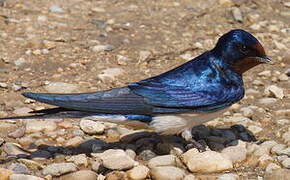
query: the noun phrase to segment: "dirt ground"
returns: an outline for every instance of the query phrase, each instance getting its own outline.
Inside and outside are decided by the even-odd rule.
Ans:
[[[270,65],[260,65],[247,72],[244,77],[246,88],[251,90],[233,111],[238,112],[241,107],[254,106],[264,109],[255,113],[252,119],[261,123],[262,131],[258,134],[257,139],[270,139],[279,142],[285,142],[280,135],[287,131],[288,125],[280,125],[275,122],[279,119],[289,119],[290,113],[278,113],[282,110],[290,110],[290,80],[280,78],[290,67],[290,8],[286,1],[274,0],[182,0],[178,1],[167,0],[44,0],[9,0],[0,2],[0,17],[0,116],[13,115],[12,112],[22,107],[28,107],[32,109],[39,109],[50,106],[28,101],[21,96],[21,92],[31,91],[36,92],[48,92],[47,85],[51,82],[63,82],[77,86],[67,91],[74,92],[88,92],[118,87],[164,72],[185,62],[207,50],[213,48],[218,38],[223,34],[232,29],[243,29],[252,33],[263,45],[267,54],[274,62]],[[259,103],[258,99],[266,97],[264,91],[268,85],[275,85],[284,90],[284,97],[268,104]],[[255,174],[256,170],[251,169],[244,169],[248,174]],[[258,93],[250,93],[254,91]]]

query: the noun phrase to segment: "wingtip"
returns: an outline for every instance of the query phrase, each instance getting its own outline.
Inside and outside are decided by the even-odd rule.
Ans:
[[[33,95],[34,94],[36,93],[28,92],[24,92],[22,93],[21,93],[24,97],[31,98]]]

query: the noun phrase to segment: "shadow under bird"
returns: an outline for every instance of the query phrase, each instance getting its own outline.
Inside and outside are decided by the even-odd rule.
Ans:
[[[228,32],[220,37],[215,47],[211,50],[206,52],[184,64],[163,74],[133,83],[125,87],[89,93],[71,94],[55,94],[24,92],[23,96],[45,103],[57,106],[62,110],[73,110],[94,113],[94,116],[102,120],[108,119],[120,122],[131,121],[137,121],[145,123],[158,132],[162,134],[176,134],[181,133],[186,140],[191,141],[192,137],[189,130],[193,127],[216,118],[219,114],[223,112],[230,106],[243,98],[245,91],[242,77],[243,73],[257,65],[271,61],[266,55],[264,49],[257,39],[249,33],[243,30],[237,29]],[[40,112],[45,113],[45,110]]]

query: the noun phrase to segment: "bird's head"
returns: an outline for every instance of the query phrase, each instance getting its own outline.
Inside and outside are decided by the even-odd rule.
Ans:
[[[229,32],[220,37],[215,47],[212,52],[232,68],[236,73],[242,74],[246,71],[255,66],[262,63],[266,63],[272,60],[266,56],[264,49],[258,40],[252,35],[244,30],[236,29]]]

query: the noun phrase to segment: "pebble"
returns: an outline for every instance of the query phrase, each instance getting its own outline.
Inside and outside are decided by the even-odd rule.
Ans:
[[[115,49],[115,47],[111,45],[95,45],[97,46],[93,46],[89,48],[94,52],[109,51],[111,51]]]
[[[177,166],[177,164],[176,164],[178,160],[178,158],[176,156],[172,155],[164,155],[162,156],[158,156],[153,158],[149,160],[148,165],[151,168],[161,166]]]
[[[266,168],[266,167],[268,164],[273,162],[274,160],[270,155],[266,154],[265,154],[261,156],[260,156],[258,160],[258,163],[260,167],[265,168]]]
[[[8,86],[8,84],[6,83],[0,82],[0,88],[7,88]]]
[[[182,155],[182,159],[183,161],[191,172],[196,172],[207,173],[218,172],[232,169],[233,167],[232,161],[226,156],[220,153],[213,151],[207,151],[200,153],[195,149],[191,149]]]
[[[271,85],[265,88],[265,92],[266,96],[270,97],[274,97],[279,99],[283,99],[284,95],[283,89],[279,87],[278,87],[275,85]]]
[[[19,138],[24,136],[25,132],[26,131],[24,127],[20,127],[22,128],[17,129],[14,131],[9,133],[8,136],[8,137],[15,138]]]
[[[282,144],[277,144],[275,145],[271,148],[271,152],[272,154],[281,155],[281,151],[285,149],[286,147],[286,145]]]
[[[263,130],[264,129],[258,126],[252,125],[251,124],[248,128],[248,130],[252,132],[252,133],[256,135],[257,134]]]
[[[271,172],[266,173],[264,179],[267,180],[288,180],[290,176],[290,170],[288,169],[276,169],[278,170],[273,170],[275,171]]]
[[[62,13],[65,11],[60,7],[55,5],[50,7],[49,6],[49,10],[54,13]]]
[[[58,125],[54,122],[50,120],[41,121],[39,120],[33,120],[35,119],[27,121],[26,126],[26,133],[32,133],[45,131],[48,132],[56,130],[57,126]]]
[[[288,81],[289,79],[289,78],[286,74],[282,74],[277,78],[281,81]],[[1,86],[1,85],[0,84],[0,86]]]
[[[0,168],[0,180],[9,180],[9,176],[13,174],[14,174],[14,172],[8,169]]]
[[[273,104],[277,102],[277,99],[273,98],[261,98],[263,99],[259,99],[258,102],[258,103],[268,105],[269,104]]]
[[[221,151],[221,153],[227,156],[233,163],[240,162],[245,160],[247,155],[247,151],[246,147],[240,146],[230,146],[226,148]]]
[[[100,158],[103,162],[103,166],[109,169],[114,170],[125,170],[130,169],[135,166],[137,162],[134,161],[131,157],[126,154],[124,150],[118,149],[111,149],[107,150],[102,153],[97,153],[91,154],[94,156]]]
[[[78,90],[78,86],[74,84],[67,83],[61,82],[50,82],[49,84],[44,87],[46,91],[48,91],[50,93],[58,93],[63,94],[68,93],[72,93]]]
[[[239,176],[237,174],[229,173],[228,174],[224,174],[218,177],[217,180],[239,180]]]
[[[125,172],[121,171],[113,171],[109,173],[106,175],[106,180],[128,180],[127,175]]]
[[[138,156],[139,159],[144,161],[148,161],[153,158],[157,156],[153,151],[149,150],[143,150]]]
[[[235,7],[232,9],[232,13],[235,20],[239,22],[243,22],[243,17],[242,13],[240,9],[236,7]]]
[[[278,143],[274,141],[266,141],[264,142],[258,146],[256,150],[253,152],[253,156],[254,155],[258,157],[262,156],[263,155],[269,155],[270,153],[271,148],[275,146]]]
[[[283,142],[290,143],[290,129],[289,131],[285,133],[282,135],[282,139],[285,141]]]
[[[127,172],[128,177],[133,180],[142,180],[147,178],[149,174],[149,168],[143,165],[139,165],[135,167],[128,171]]]
[[[149,51],[140,51],[139,54],[139,62],[145,61],[151,56],[151,52]]]
[[[71,147],[75,147],[82,143],[84,140],[83,138],[79,136],[76,136],[68,140],[67,141],[65,144],[66,147],[71,146]]]
[[[193,174],[189,174],[187,175],[182,179],[185,180],[197,180],[197,179]]]
[[[56,179],[57,180],[97,180],[98,175],[94,172],[90,170],[81,170],[76,172],[75,172],[64,175]]]
[[[254,112],[251,108],[247,107],[244,107],[239,110],[242,112],[243,116],[248,117],[246,118],[251,118],[254,114]]]
[[[9,176],[9,180],[44,180],[43,178],[35,176],[23,174],[13,174]]]
[[[96,157],[96,160],[91,162],[91,166],[92,170],[98,173],[102,164],[102,163],[101,159],[97,159]]]
[[[81,120],[80,124],[80,128],[86,133],[91,135],[96,134],[102,134],[104,132],[105,128],[105,127],[101,122],[95,121],[97,122],[90,120],[83,120],[85,119]]]
[[[274,163],[269,163],[266,168],[265,171],[268,172],[272,172],[273,171],[282,168],[280,166]]]
[[[73,163],[54,163],[52,164],[51,164],[47,166],[43,169],[43,174],[46,175],[58,176],[71,172],[77,171],[77,166]]]
[[[26,165],[19,163],[13,163],[7,167],[9,169],[13,171],[18,174],[28,174],[29,172],[29,170],[26,166]]]
[[[233,1],[231,0],[219,0],[219,4],[222,5],[226,6],[230,6],[234,5]]]
[[[77,154],[79,155],[72,156],[66,159],[68,162],[72,162],[79,167],[80,166],[82,165],[86,167],[88,166],[88,162],[87,157],[85,154]]]
[[[99,75],[96,76],[103,81],[107,80],[105,79],[107,78],[113,80],[115,80],[116,77],[122,75],[125,71],[123,69],[119,68],[108,68],[110,69],[106,69],[102,71]]]
[[[20,155],[27,155],[29,154],[25,151],[23,151],[20,145],[13,143],[6,143],[1,147],[3,147],[3,151],[7,153],[9,155],[15,156]]]
[[[287,159],[283,160],[281,164],[284,165],[282,166],[288,169],[290,169],[290,158],[285,158]]]
[[[182,169],[172,166],[161,166],[159,167],[155,167],[151,169],[150,173],[153,179],[156,180],[182,180],[185,175],[185,171]]]
[[[272,76],[272,72],[270,70],[267,70],[263,71],[259,73],[258,72],[258,76],[261,76],[270,78]]]
[[[15,66],[19,66],[17,67],[24,65],[22,64],[26,63],[26,60],[24,58],[20,58],[14,61]]]
[[[26,165],[29,169],[38,170],[42,169],[43,168],[42,164],[39,163],[35,161],[27,159],[18,159],[19,162]]]

